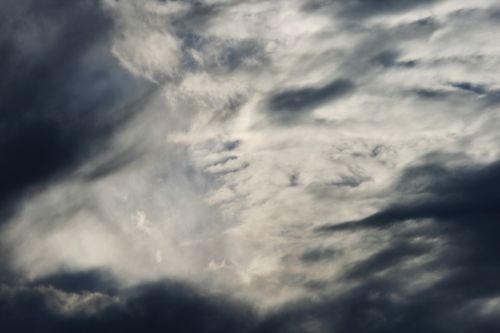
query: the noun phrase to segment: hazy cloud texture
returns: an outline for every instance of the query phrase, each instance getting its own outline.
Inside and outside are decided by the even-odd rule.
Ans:
[[[499,105],[500,44],[495,37],[500,26],[500,8],[494,0],[364,1],[288,0],[114,1],[4,0],[0,5],[0,332],[166,332],[498,332],[500,328],[500,263],[498,256],[500,182]]]

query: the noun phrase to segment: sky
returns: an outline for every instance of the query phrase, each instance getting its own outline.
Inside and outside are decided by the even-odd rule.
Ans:
[[[58,0],[0,0],[0,332],[178,332],[285,333],[500,332],[500,116],[500,4],[495,0]]]

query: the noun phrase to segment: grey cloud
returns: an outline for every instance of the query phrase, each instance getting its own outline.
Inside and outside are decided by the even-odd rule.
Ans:
[[[444,90],[435,89],[421,88],[422,89],[418,89],[414,90],[414,92],[417,96],[422,98],[425,99],[441,99],[449,96],[451,94],[450,93]]]
[[[326,9],[332,8],[339,11],[342,17],[355,18],[364,17],[381,14],[409,10],[415,7],[428,5],[438,2],[438,0],[350,0],[346,1],[330,0],[314,0],[312,1],[308,1],[303,8],[307,11],[323,11]]]
[[[500,101],[500,90],[494,89],[489,89],[486,85],[476,84],[468,82],[451,82],[446,84],[447,88],[417,88],[409,92],[410,94],[414,94],[418,97],[425,100],[444,101],[450,101],[455,100],[464,103],[471,102],[475,102],[483,111],[485,107],[497,105]],[[470,99],[472,95],[475,99]],[[450,86],[453,90],[449,90]]]
[[[451,86],[455,88],[481,95],[485,94],[487,91],[486,87],[482,86],[484,85],[469,83],[471,82],[458,82],[454,83],[450,83]]]
[[[430,154],[398,173],[408,158],[434,146],[423,141],[442,138],[425,132],[403,134],[388,127],[423,118],[404,101],[410,110],[396,107],[407,95],[426,100],[432,112],[448,117],[442,105],[462,102],[477,106],[470,114],[491,115],[500,98],[498,90],[480,78],[446,78],[458,66],[472,66],[493,56],[429,55],[436,43],[429,38],[448,22],[432,17],[408,23],[387,24],[358,19],[383,14],[405,13],[440,1],[305,1],[304,11],[328,14],[340,23],[324,34],[339,34],[339,55],[333,60],[323,55],[321,61],[340,61],[324,75],[345,78],[314,86],[291,88],[271,92],[264,106],[273,122],[264,132],[252,125],[255,110],[249,108],[245,118],[204,128],[202,118],[193,134],[183,127],[183,136],[195,135],[201,150],[194,153],[204,167],[212,168],[213,184],[203,178],[210,170],[199,170],[186,155],[152,147],[154,158],[141,160],[141,146],[106,150],[111,138],[141,110],[154,89],[125,72],[108,51],[113,22],[96,1],[76,2],[50,0],[21,2],[6,0],[0,10],[0,87],[4,92],[0,97],[0,221],[7,221],[30,189],[48,187],[55,181],[71,175],[95,185],[106,185],[105,178],[142,162],[152,169],[133,174],[152,184],[130,189],[130,199],[116,215],[96,212],[96,224],[111,218],[119,221],[109,227],[133,229],[124,247],[138,239],[150,246],[149,224],[179,224],[180,231],[167,235],[197,264],[186,263],[190,276],[204,270],[207,262],[217,270],[208,280],[231,270],[230,280],[239,289],[237,272],[250,277],[251,300],[268,301],[276,295],[301,293],[304,297],[259,314],[250,306],[207,291],[202,277],[201,287],[166,280],[123,289],[106,267],[83,272],[68,272],[54,264],[57,272],[29,281],[22,273],[9,271],[17,258],[0,242],[0,331],[13,332],[145,332],[385,332],[500,332],[498,316],[500,289],[499,228],[500,162],[480,163],[459,154]],[[182,46],[184,66],[179,69],[191,75],[214,74],[220,79],[254,69],[265,71],[273,56],[265,53],[264,43],[249,26],[246,38],[236,39],[204,34],[213,19],[237,2],[188,1],[190,9],[170,22]],[[316,141],[315,122],[308,123],[289,135],[280,127],[280,139],[266,145],[275,125],[305,118],[316,108],[356,91],[362,100],[351,103],[330,132],[329,123],[322,124]],[[35,221],[55,225],[70,219],[82,207],[102,204],[77,185],[73,191],[79,199],[68,198],[61,207],[39,204],[49,212],[29,211]],[[199,203],[225,178],[235,179],[218,200],[229,207],[230,222],[223,220]],[[320,221],[358,214],[374,207],[376,211],[364,218],[321,227],[312,235],[306,235],[309,227]],[[450,64],[451,71],[437,71],[443,81],[432,84],[418,78],[419,71]],[[359,137],[367,141],[362,150],[334,151],[341,139],[350,144]],[[144,207],[143,231],[122,221]],[[233,112],[246,101],[245,97],[228,98],[223,107]],[[79,300],[98,312],[61,310]],[[145,144],[165,139],[165,127],[159,126]],[[350,240],[359,236],[360,242],[376,240],[374,248],[366,247],[353,248]],[[361,174],[330,170],[345,165],[368,171]],[[285,41],[309,38],[310,30],[299,35],[285,31]],[[310,134],[313,149],[289,137]],[[402,71],[410,73],[410,88],[399,87]],[[178,87],[166,86],[167,95],[175,106]],[[318,60],[301,72],[322,73]],[[213,92],[204,90],[199,94],[181,91],[185,99]],[[41,237],[32,223],[22,231]],[[392,79],[396,89],[388,94],[384,83]],[[151,246],[153,253],[165,240],[159,236]],[[412,45],[433,45],[417,52],[412,55]],[[484,158],[496,155],[486,149],[476,152]],[[491,133],[478,131],[478,145]],[[195,247],[206,241],[211,243],[198,254]],[[261,284],[274,289],[262,297]],[[197,109],[187,102],[180,113]],[[274,171],[281,167],[279,181],[273,182]],[[201,58],[189,57],[190,51],[202,53]],[[278,14],[282,2],[271,2]],[[81,230],[90,225],[84,214]],[[144,126],[165,120],[158,116]],[[395,180],[389,191],[380,188]],[[302,164],[303,152],[312,158]],[[102,262],[113,265],[118,256]],[[138,261],[152,256],[141,252]],[[225,232],[227,223],[237,232]],[[231,206],[233,193],[240,201]],[[291,59],[302,60],[309,51]],[[274,257],[285,259],[274,266]],[[464,114],[450,113],[450,120]],[[228,293],[234,290],[225,285],[222,290]],[[168,243],[162,259],[167,261]],[[166,105],[157,105],[159,115]],[[203,136],[217,136],[213,142]],[[323,22],[310,28],[321,29]],[[44,248],[43,241],[33,248]],[[194,189],[184,184],[192,181]]]
[[[109,274],[103,270],[96,270],[72,272],[65,272],[49,275],[26,283],[27,288],[46,287],[54,288],[63,292],[68,293],[99,292],[114,295],[118,292],[117,284]],[[11,288],[16,285],[11,281]]]
[[[292,187],[298,186],[299,184],[299,175],[297,174],[293,174],[289,176],[289,185]]]
[[[103,294],[91,294],[80,291],[76,293],[68,293],[51,285],[41,284],[37,287],[11,286],[0,285],[0,315],[4,332],[83,332],[107,332],[116,330],[123,332],[250,332],[256,321],[256,316],[252,309],[241,304],[220,298],[207,296],[188,286],[174,281],[139,286],[119,293],[114,296]],[[68,313],[61,312],[57,305],[66,302],[77,302],[78,298],[85,299],[82,309]],[[75,284],[87,283],[93,284],[94,276],[87,274],[82,274],[78,281],[73,278]],[[92,307],[101,308],[97,313],[92,312]],[[90,307],[87,312],[84,307]],[[109,300],[103,303],[103,299]]]
[[[342,55],[338,65],[338,69],[343,77],[351,78],[355,78],[361,92],[364,87],[377,77],[381,70],[389,70],[393,71],[410,69],[417,70],[425,64],[424,60],[418,56],[414,56],[408,48],[407,43],[423,42],[443,27],[443,23],[432,17],[391,25],[376,24],[370,25],[352,26],[351,20],[341,27],[347,32],[350,31],[360,39],[355,45]]]
[[[229,151],[230,151],[234,150],[240,146],[241,142],[240,140],[235,140],[231,141],[228,141],[224,143],[224,148]]]
[[[301,331],[324,332],[347,332],[351,333],[364,332],[393,333],[400,332],[433,332],[437,333],[450,332],[495,332],[498,328],[498,323],[492,315],[481,315],[453,306],[453,300],[440,293],[434,294],[430,291],[417,295],[410,300],[398,300],[395,291],[402,286],[396,281],[386,281],[374,278],[369,282],[354,288],[349,292],[324,302],[296,304],[279,312],[263,321],[260,332],[295,332],[298,327]]]
[[[130,165],[134,161],[140,157],[140,153],[134,151],[131,149],[125,151],[114,154],[113,156],[100,163],[89,172],[85,176],[86,180],[91,181],[103,178],[116,172]]]
[[[371,229],[391,235],[391,240],[385,249],[358,263],[347,274],[347,279],[362,278],[361,288],[367,288],[370,282],[380,278],[386,286],[372,288],[381,294],[380,301],[386,302],[389,308],[382,307],[378,310],[385,319],[385,332],[391,332],[410,324],[408,320],[419,322],[426,331],[452,332],[458,329],[464,332],[483,331],[492,332],[500,328],[500,323],[491,317],[481,317],[477,308],[472,307],[466,318],[460,318],[461,311],[475,301],[491,299],[500,295],[500,290],[495,282],[500,278],[499,261],[495,254],[499,249],[496,239],[500,226],[497,221],[500,213],[496,200],[499,196],[500,168],[498,162],[485,165],[452,166],[447,163],[433,161],[426,157],[421,164],[404,170],[399,182],[399,201],[361,220],[334,225],[320,229],[322,233],[358,231]],[[404,281],[404,263],[413,258],[419,258],[433,253],[433,259],[420,267],[414,267],[413,277],[439,269],[446,269],[448,273],[414,297],[405,295],[402,300],[404,306],[397,311],[399,318],[390,313],[396,310],[388,295],[392,293],[405,293],[404,286],[396,287],[399,281]],[[376,279],[376,272],[389,271],[385,276]],[[413,226],[414,232],[405,232],[403,226]],[[453,318],[454,325],[446,325],[446,318]],[[436,249],[436,239],[444,243]],[[374,276],[367,280],[365,276]]]
[[[435,289],[425,291],[402,301],[395,296],[405,285],[401,282],[373,277],[362,284],[336,297],[317,302],[305,301],[290,304],[261,317],[246,305],[212,295],[202,294],[189,286],[174,282],[168,282],[145,285],[115,293],[116,300],[101,304],[101,310],[97,313],[77,311],[62,315],[54,306],[52,289],[39,288],[42,284],[28,288],[2,286],[0,301],[0,313],[5,320],[2,325],[9,332],[13,331],[33,332],[43,330],[54,332],[105,332],[119,328],[121,332],[142,332],[146,329],[150,332],[179,331],[192,332],[251,332],[255,333],[280,332],[286,333],[299,331],[312,332],[401,332],[437,332],[495,332],[499,326],[494,317],[474,313],[454,304],[462,299],[447,293],[454,291]],[[74,298],[89,295],[80,291],[69,295]],[[87,306],[97,304],[87,301]],[[85,274],[79,278],[85,281]]]
[[[352,177],[346,177],[338,181],[334,181],[326,183],[326,185],[332,186],[343,187],[350,187],[352,188],[357,187],[367,180],[368,179],[364,179]]]
[[[265,53],[261,44],[254,40],[244,40],[233,46],[229,45],[227,48],[223,48],[217,60],[220,63],[232,70],[233,70],[245,64],[248,60],[255,60],[256,63],[261,63],[266,61],[266,57]]]
[[[337,79],[323,86],[317,87],[309,87],[297,89],[284,90],[284,91],[275,93],[269,100],[269,106],[273,113],[285,117],[293,117],[307,111],[310,111],[314,108],[322,104],[341,97],[351,92],[356,88],[352,81],[345,79]]]
[[[239,40],[212,38],[206,38],[197,34],[188,34],[182,33],[180,36],[184,42],[185,56],[184,63],[187,69],[196,70],[206,70],[211,72],[224,71],[232,71],[236,70],[247,69],[265,64],[269,61],[262,45],[255,39],[243,39]],[[202,62],[192,57],[189,50],[195,50],[203,54],[203,58]]]
[[[358,279],[365,280],[367,276],[373,276],[378,273],[387,269],[396,269],[406,261],[423,255],[430,252],[433,246],[424,243],[420,244],[418,243],[414,244],[410,242],[394,240],[388,248],[380,251],[368,258],[355,265],[345,273],[345,278],[349,280],[354,279]]]
[[[301,256],[301,260],[305,263],[316,263],[335,259],[339,254],[339,251],[334,249],[328,248],[316,248],[318,249],[314,249],[304,252]]]
[[[471,93],[477,95],[484,100],[486,105],[494,105],[500,103],[500,89],[490,89],[485,85],[468,82],[451,82],[450,85],[455,88],[467,93]]]
[[[217,14],[229,4],[220,3],[208,4],[204,2],[200,1],[184,1],[190,4],[189,10],[184,14],[176,17],[172,23],[180,33],[184,34],[189,33],[196,33],[206,27],[212,18],[216,17],[216,13]]]
[[[1,7],[5,13],[11,13],[4,22],[0,35],[1,70],[0,88],[3,92],[0,101],[0,153],[2,157],[0,164],[0,209],[7,214],[14,209],[17,198],[34,185],[39,185],[71,169],[105,147],[106,141],[118,127],[136,111],[123,106],[141,94],[147,86],[141,86],[123,69],[106,49],[113,23],[100,7],[98,1],[70,2],[52,0],[40,1],[4,2]]]
[[[386,50],[376,55],[372,58],[372,62],[377,65],[380,65],[386,68],[395,67],[400,67],[411,68],[417,66],[418,62],[414,60],[404,61],[397,61],[400,56],[399,52],[392,50]]]
[[[187,1],[190,5],[189,9],[183,14],[174,18],[171,22],[174,28],[176,34],[182,42],[183,56],[183,64],[186,70],[192,70],[197,71],[202,70],[210,72],[227,71],[246,69],[261,65],[268,61],[265,51],[258,38],[222,38],[214,36],[206,36],[204,29],[210,24],[211,20],[224,11],[238,4],[239,1],[223,2],[210,4],[200,1]],[[202,55],[202,61],[191,54],[193,50]]]

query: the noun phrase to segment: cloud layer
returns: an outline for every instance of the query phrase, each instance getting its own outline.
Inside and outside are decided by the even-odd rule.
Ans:
[[[0,314],[7,332],[45,330],[57,332],[145,331],[230,332],[498,332],[500,262],[496,259],[500,193],[499,96],[500,49],[494,37],[500,25],[500,7],[493,1],[337,1],[297,0],[111,1],[75,1],[4,1],[0,6],[0,60],[2,96],[0,102]]]

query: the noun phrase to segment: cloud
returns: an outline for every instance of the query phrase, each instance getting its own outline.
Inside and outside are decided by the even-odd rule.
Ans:
[[[4,319],[1,327],[8,332],[20,331],[31,332],[46,330],[53,332],[106,332],[117,329],[123,332],[140,332],[146,330],[150,332],[178,331],[195,332],[249,332],[255,322],[255,315],[252,310],[241,304],[221,299],[207,297],[185,285],[165,282],[160,284],[143,285],[127,291],[119,296],[109,296],[105,294],[84,292],[78,293],[67,292],[50,286],[41,285],[33,287],[0,287],[0,313]]]
[[[340,8],[339,12],[343,16],[347,15],[349,17],[362,18],[367,16],[384,14],[385,13],[399,12],[411,9],[414,7],[428,5],[437,2],[436,0],[426,0],[422,1],[414,0],[405,0],[401,1],[393,0],[384,0],[380,1],[372,0],[352,0],[347,1],[325,0],[316,0],[307,2],[303,9],[310,10],[319,11],[327,9],[331,7],[335,8],[336,7]]]
[[[96,149],[98,145],[103,146],[116,127],[132,115],[131,109],[122,108],[145,88],[139,88],[127,72],[120,68],[115,60],[106,53],[104,44],[114,23],[100,9],[97,2],[93,1],[79,4],[65,4],[54,1],[35,2],[23,1],[15,4],[8,2],[2,5],[6,15],[0,38],[2,57],[2,78],[0,84],[4,93],[0,101],[0,139],[1,171],[0,210],[10,211],[18,196],[35,185],[43,186],[44,182],[69,170]],[[129,98],[123,99],[126,90]]]
[[[498,194],[496,185],[498,181],[498,162],[483,167],[467,166],[462,169],[452,170],[438,164],[426,164],[405,170],[399,184],[411,193],[413,186],[417,185],[418,193],[424,198],[405,204],[395,204],[358,222],[346,222],[353,226],[359,223],[365,225],[382,225],[412,219],[418,219],[433,218],[445,221],[451,220],[455,223],[461,223],[463,219],[475,218],[477,224],[483,219],[488,220],[492,217],[496,216],[497,212],[494,202]],[[335,225],[331,228],[342,228],[341,225]]]
[[[311,111],[314,107],[326,102],[340,97],[348,93],[354,89],[354,85],[350,80],[340,79],[332,82],[321,87],[315,88],[310,88],[294,89],[288,90],[274,94],[270,99],[269,106],[273,111],[280,112],[288,112],[292,114],[295,114],[305,110]]]
[[[396,320],[385,307],[377,309],[385,321],[385,331],[396,331],[409,324],[408,319],[422,324],[422,329],[447,332],[456,330],[459,326],[466,331],[477,329],[491,330],[498,329],[498,325],[489,314],[481,315],[481,308],[496,300],[499,290],[493,281],[497,279],[499,262],[494,254],[499,250],[493,236],[499,227],[497,221],[499,212],[495,201],[499,194],[497,189],[500,179],[498,162],[485,165],[471,165],[447,166],[454,158],[444,156],[445,164],[428,157],[419,165],[411,167],[404,171],[397,185],[400,189],[400,200],[361,220],[320,228],[321,232],[345,232],[374,228],[382,232],[392,234],[392,241],[381,251],[357,263],[346,273],[348,278],[373,280],[383,282],[382,286],[375,287],[373,293],[381,293],[379,299],[395,308],[399,293],[405,293],[405,286],[396,286],[406,279],[402,275],[422,258],[431,255],[431,260],[424,260],[424,266],[418,269],[419,274],[434,271],[440,278],[415,294],[410,294],[401,298],[403,310],[399,310],[401,317]],[[416,225],[416,232],[403,232],[405,226]],[[466,318],[460,318],[466,308],[468,313]],[[455,324],[446,324],[450,317]]]
[[[492,37],[499,27],[496,1],[341,1],[269,0],[249,1],[96,1],[73,3],[50,1],[9,1],[0,4],[0,45],[3,95],[0,99],[0,185],[1,314],[12,318],[9,329],[65,331],[144,330],[263,332],[455,332],[498,331],[499,300],[496,251],[499,143],[498,124],[498,45]]]

